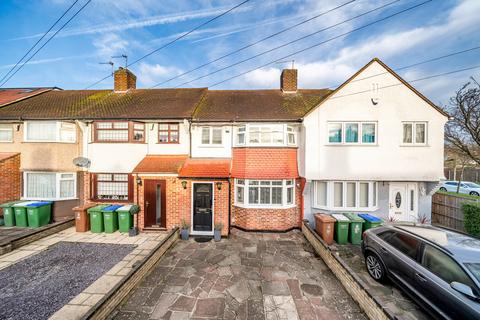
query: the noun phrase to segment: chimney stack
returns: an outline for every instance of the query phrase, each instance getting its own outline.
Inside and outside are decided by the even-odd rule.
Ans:
[[[136,77],[131,71],[126,68],[119,67],[119,69],[115,71],[114,76],[114,92],[123,93],[121,92],[126,92],[131,89],[136,89]]]
[[[281,75],[280,84],[281,90],[285,93],[296,93],[297,89],[297,69],[283,69]]]

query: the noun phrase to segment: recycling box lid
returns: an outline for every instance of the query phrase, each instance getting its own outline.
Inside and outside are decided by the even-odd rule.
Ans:
[[[22,201],[24,202],[17,203],[12,206],[17,207],[21,207],[26,206],[30,204],[32,204],[37,202],[39,201]]]
[[[358,214],[358,216],[359,216],[365,220],[371,222],[381,222],[383,221],[379,218],[369,214]]]
[[[333,217],[338,221],[340,221],[349,222],[350,220],[342,214],[332,214],[332,218]]]
[[[117,209],[117,211],[130,211],[132,207],[132,205],[124,205]]]
[[[40,202],[36,202],[29,204],[25,205],[28,207],[39,207],[47,205],[51,205],[52,203],[52,201],[38,201]]]
[[[121,205],[111,205],[102,209],[103,212],[111,212],[115,211],[119,208],[123,206]]]

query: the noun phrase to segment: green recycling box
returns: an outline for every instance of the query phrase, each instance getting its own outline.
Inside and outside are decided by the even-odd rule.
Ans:
[[[14,212],[13,205],[18,203],[21,201],[11,201],[13,202],[8,202],[0,205],[0,206],[3,210],[3,215],[5,227],[11,227],[15,226],[15,216]]]
[[[119,231],[124,233],[129,232],[129,229],[133,228],[133,215],[139,212],[139,207],[136,205],[126,205],[117,209],[116,211],[118,214],[118,219]]]
[[[102,233],[104,230],[104,225],[102,209],[109,206],[110,205],[98,205],[96,206],[88,209],[87,212],[89,214],[90,220],[90,229],[92,233]]]
[[[104,229],[106,233],[113,233],[118,230],[118,219],[116,210],[121,207],[123,206],[121,205],[111,205],[109,206],[102,209],[102,210],[104,222]]]
[[[52,201],[41,201],[31,204],[27,205],[27,214],[28,226],[32,228],[37,228],[49,224],[51,220],[51,211]]]
[[[383,220],[379,218],[369,214],[358,214],[358,216],[365,220],[365,222],[363,226],[363,231],[365,231],[371,228],[377,227],[383,224]]]
[[[344,216],[345,216],[350,220],[349,241],[350,243],[355,244],[361,244],[362,238],[362,233],[364,220],[355,214],[353,213],[345,213]]]
[[[334,230],[335,230],[334,234],[335,240],[338,244],[347,244],[348,240],[349,228],[350,220],[342,214],[332,214],[332,218],[336,219],[335,226]]]
[[[32,204],[37,202],[39,201],[24,201],[13,205],[14,212],[15,218],[15,223],[17,227],[28,227],[27,210],[27,205]]]

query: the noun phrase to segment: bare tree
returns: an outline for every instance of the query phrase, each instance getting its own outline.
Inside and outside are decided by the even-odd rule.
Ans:
[[[480,86],[475,80],[473,84],[469,82],[464,85],[457,91],[455,96],[451,98],[450,105],[445,107],[445,111],[451,115],[451,119],[447,124],[445,132],[445,138],[447,146],[452,149],[456,149],[458,153],[465,155],[472,160],[478,165],[480,165]]]

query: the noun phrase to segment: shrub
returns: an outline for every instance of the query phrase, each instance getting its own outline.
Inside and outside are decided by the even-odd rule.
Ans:
[[[480,206],[479,204],[471,203],[463,203],[462,205],[462,209],[464,216],[464,223],[466,231],[470,234],[474,236],[479,237],[480,235]]]

